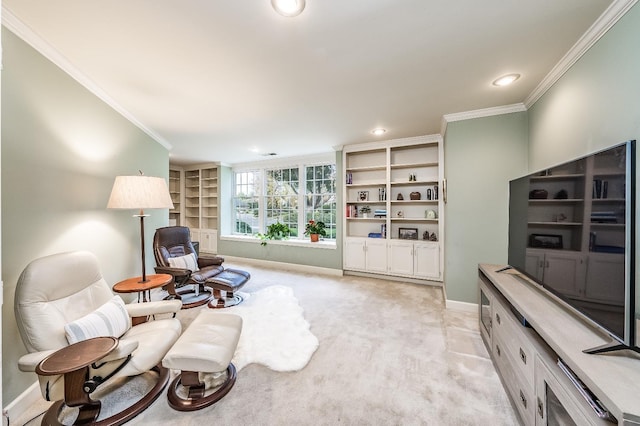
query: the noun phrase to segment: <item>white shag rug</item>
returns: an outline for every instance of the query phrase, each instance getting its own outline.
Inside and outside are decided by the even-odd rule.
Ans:
[[[265,288],[252,294],[243,294],[245,300],[238,305],[215,311],[222,313],[232,313],[241,316],[243,320],[243,327],[237,348],[232,362],[238,370],[251,363],[261,364],[275,371],[287,372],[300,370],[306,366],[319,344],[317,337],[311,333],[309,323],[304,319],[303,310],[290,287],[277,285]]]

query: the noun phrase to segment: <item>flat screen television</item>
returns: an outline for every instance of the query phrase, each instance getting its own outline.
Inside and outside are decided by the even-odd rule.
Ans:
[[[584,348],[586,353],[599,353],[625,349],[640,352],[636,341],[637,325],[635,306],[635,141],[629,141],[612,147],[511,181],[509,204],[509,244],[508,259],[509,265],[535,282],[582,318],[611,336],[611,343],[595,348]]]

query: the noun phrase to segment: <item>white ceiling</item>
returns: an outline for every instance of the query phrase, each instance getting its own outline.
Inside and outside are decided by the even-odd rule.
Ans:
[[[180,164],[220,161],[229,164],[264,159],[264,154],[274,152],[283,157],[331,151],[334,146],[377,140],[370,132],[375,126],[389,129],[382,139],[440,133],[442,115],[523,102],[613,1],[609,0],[455,0],[307,0],[306,10],[297,18],[284,18],[274,12],[268,0],[2,0],[4,13],[40,37],[95,88],[162,143],[171,146],[171,161]],[[523,77],[507,89],[490,85],[499,76],[516,71]]]

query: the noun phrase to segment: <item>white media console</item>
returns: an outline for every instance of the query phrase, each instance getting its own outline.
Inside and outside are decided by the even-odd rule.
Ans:
[[[640,356],[630,351],[623,351],[600,355],[584,354],[583,350],[609,343],[610,338],[555,300],[536,284],[512,270],[501,272],[505,265],[480,264],[479,269],[479,306],[481,334],[506,390],[524,425],[640,425]],[[573,373],[573,379],[563,369]]]

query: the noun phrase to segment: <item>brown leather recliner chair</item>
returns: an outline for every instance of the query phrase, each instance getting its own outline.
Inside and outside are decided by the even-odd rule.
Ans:
[[[166,287],[171,296],[182,300],[183,308],[190,308],[202,305],[208,302],[212,296],[212,289],[204,285],[206,280],[219,274],[225,269],[222,265],[224,258],[217,256],[199,256],[195,250],[190,238],[190,232],[188,227],[178,226],[170,226],[157,229],[154,236],[153,245],[154,256],[157,264],[155,268],[156,273],[163,273],[173,275],[174,281]]]
[[[250,278],[250,273],[242,270],[225,268],[221,265],[224,261],[223,257],[215,256],[199,256],[196,252],[190,239],[190,233],[188,227],[178,226],[170,226],[157,229],[154,237],[153,248],[157,265],[155,269],[157,273],[167,273],[174,276],[174,280],[167,288],[171,296],[182,299],[183,309],[198,306],[208,302],[210,308],[223,308],[237,305],[244,300],[238,292]],[[209,300],[213,292],[213,300]]]

